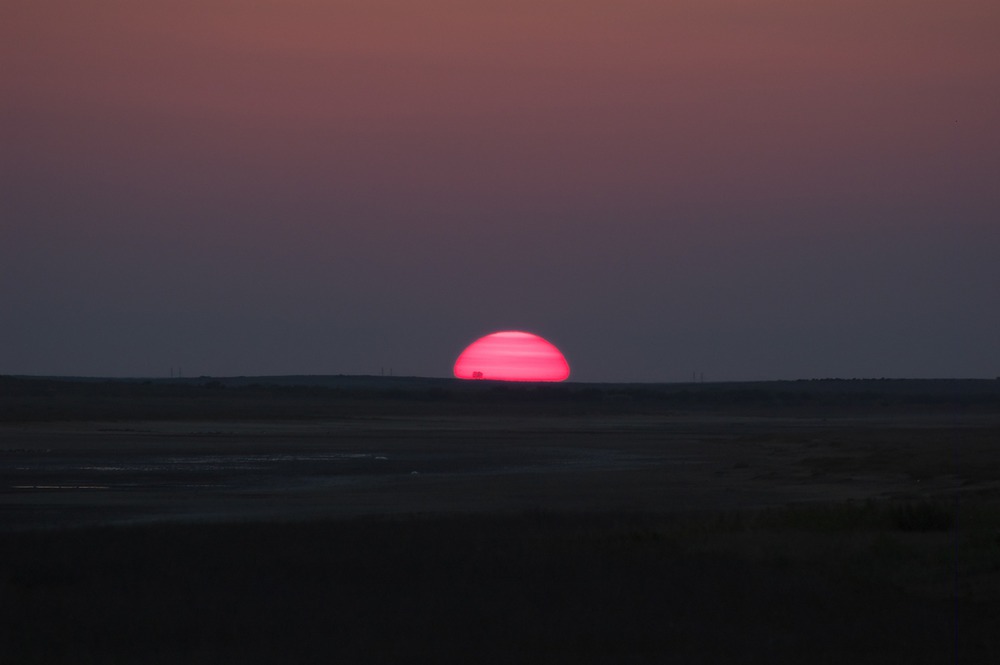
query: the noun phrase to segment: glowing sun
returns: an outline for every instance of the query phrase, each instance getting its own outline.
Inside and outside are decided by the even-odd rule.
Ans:
[[[564,356],[554,345],[537,335],[518,331],[503,331],[487,335],[470,344],[460,355],[454,364],[454,375],[461,379],[478,379],[508,381],[541,381],[556,382],[565,380],[570,374],[569,366]]]

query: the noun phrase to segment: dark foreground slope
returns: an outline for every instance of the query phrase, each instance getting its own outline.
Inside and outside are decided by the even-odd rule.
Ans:
[[[400,662],[565,663],[755,662],[766,663],[1000,663],[1000,415],[994,382],[805,382],[671,386],[510,386],[423,380],[333,379],[317,380],[67,381],[0,378],[0,663],[396,663]]]
[[[710,515],[528,515],[362,519],[328,522],[150,526],[9,534],[0,539],[0,652],[4,663],[387,663],[410,662],[463,663],[886,663],[990,663],[1000,654],[1000,551],[994,513],[963,514],[960,527],[949,507],[926,505],[890,510],[869,505]]]

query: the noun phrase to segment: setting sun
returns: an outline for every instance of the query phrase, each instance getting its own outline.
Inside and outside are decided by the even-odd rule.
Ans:
[[[509,381],[544,381],[552,382],[565,381],[571,371],[565,357],[554,345],[537,335],[518,331],[502,331],[485,336],[475,341],[464,350],[455,363],[454,374],[457,378]]]

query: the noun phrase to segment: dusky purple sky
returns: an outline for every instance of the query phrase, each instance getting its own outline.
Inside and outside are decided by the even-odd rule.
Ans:
[[[180,366],[185,375],[378,374],[450,376],[453,360],[473,339],[495,330],[520,329],[542,335],[565,352],[576,381],[732,380],[835,377],[997,377],[1000,372],[1000,8],[996,0],[682,0],[670,3],[635,0],[227,1],[13,0],[0,10],[0,374],[164,376]]]

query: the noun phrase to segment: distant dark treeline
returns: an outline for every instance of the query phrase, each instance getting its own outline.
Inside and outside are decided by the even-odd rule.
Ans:
[[[852,409],[887,410],[937,410],[955,408],[1000,411],[1000,380],[819,380],[724,383],[657,384],[511,383],[406,377],[343,377],[337,376],[158,379],[85,379],[0,376],[0,422],[29,421],[115,419],[232,418],[248,419],[349,417],[357,415],[443,413],[450,414],[509,413],[523,415],[575,415],[595,413],[656,413],[694,411],[724,411],[758,413]]]

